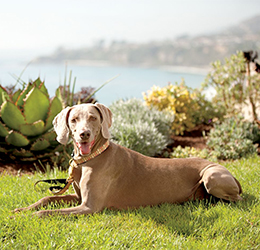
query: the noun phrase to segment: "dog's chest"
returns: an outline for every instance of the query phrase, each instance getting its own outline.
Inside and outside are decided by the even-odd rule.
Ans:
[[[79,180],[78,178],[79,185],[82,189],[82,187],[88,185],[91,180],[93,173],[93,169],[90,167],[84,167],[86,166],[83,167],[79,169],[80,173]]]

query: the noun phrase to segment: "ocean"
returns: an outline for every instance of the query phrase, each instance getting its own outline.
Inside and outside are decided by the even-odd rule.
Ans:
[[[112,78],[119,75],[117,78],[110,82],[99,91],[97,92],[95,96],[98,101],[108,106],[112,103],[120,99],[139,98],[143,98],[142,93],[147,92],[154,85],[162,87],[170,83],[181,82],[182,78],[184,79],[186,84],[193,88],[199,87],[206,77],[206,72],[194,72],[194,70],[169,68],[150,68],[128,67],[120,66],[98,65],[91,66],[90,64],[68,63],[66,67],[66,63],[54,64],[42,64],[30,63],[25,70],[26,63],[9,62],[3,61],[0,64],[0,84],[5,87],[11,84],[15,84],[18,76],[23,72],[21,78],[24,82],[28,82],[28,80],[34,80],[39,77],[44,80],[50,95],[53,96],[58,86],[63,85],[66,69],[67,67],[67,80],[69,77],[69,72],[72,71],[72,82],[74,81],[74,77],[76,77],[76,84],[75,91],[79,91],[82,87],[86,87],[90,86],[96,88],[100,87],[103,83]]]

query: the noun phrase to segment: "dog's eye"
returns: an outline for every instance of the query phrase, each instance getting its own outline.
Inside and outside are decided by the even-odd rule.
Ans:
[[[92,116],[91,115],[89,119],[92,121],[96,121],[98,119],[96,117]]]
[[[72,118],[74,119],[71,119],[71,123],[76,123],[76,118]]]

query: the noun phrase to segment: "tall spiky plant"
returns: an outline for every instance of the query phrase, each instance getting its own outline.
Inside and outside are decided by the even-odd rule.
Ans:
[[[50,156],[61,149],[56,140],[56,135],[52,128],[52,120],[62,109],[62,104],[59,98],[56,96],[50,99],[49,95],[44,83],[39,78],[33,82],[29,82],[27,85],[13,93],[8,93],[4,87],[0,86],[0,103],[1,107],[0,112],[0,153],[4,154],[12,159],[17,159],[25,161],[32,161]]]

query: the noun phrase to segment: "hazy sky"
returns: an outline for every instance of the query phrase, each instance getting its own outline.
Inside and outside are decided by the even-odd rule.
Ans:
[[[41,0],[10,0],[6,1],[2,1],[0,11],[0,57],[9,54],[18,56],[24,53],[39,54],[45,54],[54,51],[58,46],[71,47],[79,47],[92,44],[99,39],[103,39],[110,41],[114,39],[141,42],[145,42],[151,40],[162,40],[168,38],[172,38],[184,34],[188,34],[192,35],[219,30],[230,26],[260,13],[260,0]]]

